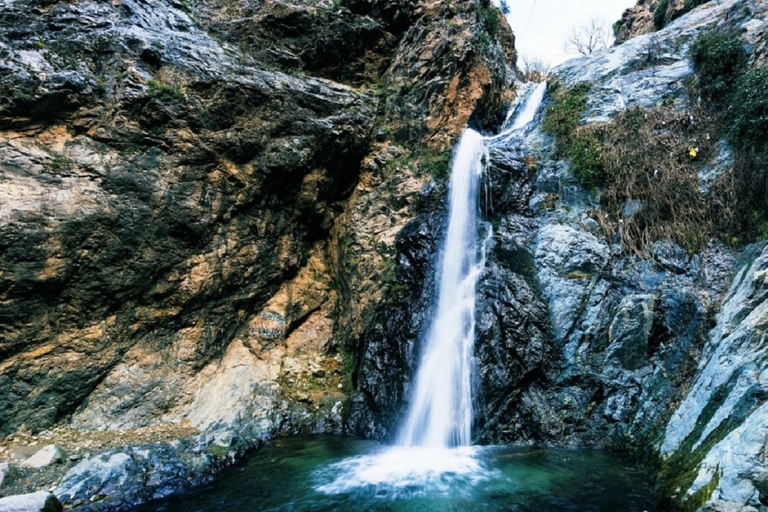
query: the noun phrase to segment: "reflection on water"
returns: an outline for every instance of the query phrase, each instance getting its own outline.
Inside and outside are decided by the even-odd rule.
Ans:
[[[208,487],[187,495],[166,500],[141,509],[166,512],[261,511],[493,511],[535,512],[549,511],[612,512],[655,511],[650,477],[640,469],[602,452],[554,450],[502,447],[472,447],[433,453],[425,450],[384,447],[377,442],[329,437],[276,439],[242,465],[229,471]]]

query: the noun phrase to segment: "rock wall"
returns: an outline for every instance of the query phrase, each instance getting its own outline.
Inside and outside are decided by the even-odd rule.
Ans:
[[[478,359],[481,377],[480,438],[489,441],[599,447],[625,451],[649,459],[660,472],[663,506],[677,510],[758,510],[766,504],[764,451],[763,308],[764,242],[736,253],[715,241],[693,254],[668,241],[654,242],[638,253],[622,249],[622,233],[603,230],[604,215],[598,194],[580,186],[567,162],[556,159],[552,139],[536,127],[521,137],[501,142],[491,148],[487,185],[491,191],[486,209],[492,211],[496,234],[493,257],[480,288]],[[765,24],[768,4],[735,0],[707,3],[652,34],[641,35],[607,51],[566,63],[553,71],[568,88],[582,82],[591,83],[583,124],[606,122],[628,108],[666,107],[686,111],[691,103],[683,83],[694,74],[686,52],[697,34],[711,27],[735,28],[741,35],[753,66],[762,66],[765,36],[753,30]],[[731,165],[727,149],[697,166],[701,189]],[[622,215],[632,216],[636,205],[629,205]],[[651,49],[656,58],[645,59]]]
[[[440,163],[465,125],[494,126],[515,80],[513,35],[487,0],[442,4],[411,0],[319,2],[202,0],[189,2],[3,0],[0,9],[0,435],[8,435],[1,456],[14,458],[19,443],[54,442],[64,426],[80,431],[114,431],[116,438],[144,428],[180,428],[189,438],[154,452],[144,444],[96,455],[83,459],[57,490],[65,504],[110,508],[129,498],[133,504],[200,482],[271,435],[327,432],[384,435],[401,404],[409,360],[396,358],[408,351],[414,335],[396,338],[402,329],[420,330],[411,305],[423,287],[434,246],[408,227],[414,218],[426,214],[439,224],[444,176]],[[389,406],[374,410],[372,394],[388,392],[363,379],[370,365],[383,365],[380,355],[396,362],[385,370],[392,386]],[[98,491],[111,485],[108,475],[130,482],[124,494]],[[412,259],[409,239],[423,245]],[[95,481],[85,496],[78,481]]]

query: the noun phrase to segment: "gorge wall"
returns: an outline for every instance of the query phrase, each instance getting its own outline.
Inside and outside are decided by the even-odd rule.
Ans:
[[[487,132],[497,130],[520,85],[511,31],[487,1],[450,2],[357,0],[326,2],[196,0],[189,2],[0,0],[0,418],[0,457],[15,463],[40,443],[55,442],[76,455],[37,477],[67,505],[94,511],[129,506],[198,484],[272,435],[327,432],[388,439],[402,416],[433,296],[435,253],[444,222],[446,174],[452,145],[466,124]],[[483,187],[483,214],[495,227],[488,265],[478,287],[476,439],[491,442],[608,448],[650,460],[660,472],[665,508],[756,511],[768,505],[765,462],[765,242],[746,246],[708,238],[693,248],[659,235],[638,243],[633,230],[652,207],[646,198],[623,197],[618,215],[606,205],[608,193],[586,183],[540,123],[522,135],[491,143]],[[640,148],[651,139],[672,140],[670,155],[704,197],[733,168],[733,149],[715,131],[695,92],[695,74],[689,51],[698,35],[714,28],[735,29],[754,69],[765,65],[767,6],[765,1],[641,2],[617,26],[622,45],[557,67],[546,104],[587,82],[580,129],[610,134],[632,114],[645,129],[634,134]],[[643,171],[661,180],[674,170],[660,164]]]
[[[274,434],[374,431],[365,418],[373,402],[348,403],[351,392],[374,393],[364,349],[355,348],[382,331],[382,320],[407,330],[411,324],[408,296],[418,293],[400,281],[396,262],[408,222],[423,213],[440,222],[442,174],[451,145],[466,124],[493,126],[510,100],[515,58],[512,33],[487,0],[455,3],[355,1],[346,2],[82,1],[3,0],[0,11],[0,435],[7,436],[2,456],[17,463],[32,446],[53,442],[76,454],[55,471],[69,472],[56,493],[67,504],[97,509],[134,504],[197,483]],[[149,431],[159,439],[182,439],[146,450]],[[396,376],[407,363],[404,355],[386,370]],[[116,479],[127,482],[119,493],[108,492]],[[388,311],[401,309],[399,322]],[[112,441],[98,434],[114,431]]]
[[[768,7],[764,2],[723,1],[705,3],[654,32],[632,38],[605,52],[570,61],[555,69],[549,85],[551,106],[564,91],[584,91],[584,106],[574,140],[589,146],[574,145],[565,159],[559,144],[539,126],[519,140],[493,146],[487,179],[490,192],[487,203],[496,231],[494,258],[480,287],[479,365],[482,402],[480,438],[486,441],[606,447],[649,458],[660,471],[663,510],[762,510],[768,501],[765,491],[765,412],[763,298],[764,240],[744,248],[726,246],[715,236],[685,247],[679,225],[665,224],[668,235],[650,236],[651,222],[666,223],[678,212],[668,209],[654,217],[661,204],[653,194],[637,195],[630,174],[622,174],[616,187],[589,185],[584,169],[593,146],[610,152],[610,157],[662,187],[672,187],[676,169],[688,169],[675,202],[684,203],[686,190],[717,203],[716,184],[735,175],[734,151],[709,116],[704,93],[695,94],[705,79],[695,74],[690,49],[703,33],[733,34],[752,69],[761,69],[765,60]],[[693,230],[707,233],[706,214]],[[752,123],[763,123],[764,116],[757,110],[751,113]],[[648,238],[637,244],[639,228]],[[666,154],[644,156],[643,151]],[[733,238],[749,235],[736,231]]]

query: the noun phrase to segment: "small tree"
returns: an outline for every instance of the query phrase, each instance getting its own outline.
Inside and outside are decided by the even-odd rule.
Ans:
[[[573,28],[567,36],[564,42],[564,51],[571,53],[575,52],[586,56],[609,47],[612,42],[612,31],[607,22],[594,18],[585,24]]]
[[[524,55],[521,57],[522,63],[522,70],[527,81],[538,82],[544,81],[548,75],[550,70],[552,67],[550,63],[540,57],[529,55]]]

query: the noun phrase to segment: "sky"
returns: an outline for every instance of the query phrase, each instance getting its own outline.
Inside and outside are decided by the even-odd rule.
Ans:
[[[516,36],[516,47],[520,56],[530,56],[537,57],[554,66],[578,54],[567,54],[563,48],[564,40],[573,27],[584,25],[594,18],[604,19],[609,27],[620,18],[625,9],[636,4],[636,0],[505,0],[511,12],[506,16]],[[517,63],[522,66],[522,60]]]

